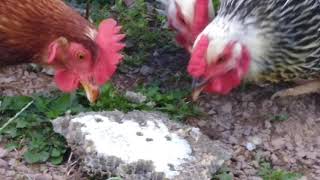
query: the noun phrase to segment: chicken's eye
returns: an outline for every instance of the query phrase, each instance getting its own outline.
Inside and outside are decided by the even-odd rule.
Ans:
[[[77,54],[77,58],[80,60],[84,60],[85,58],[85,54],[81,52],[78,52]]]
[[[220,56],[216,62],[218,64],[224,63],[226,59],[224,58],[226,57],[222,56],[221,57]]]
[[[182,25],[186,25],[186,22],[184,18],[180,15],[179,14],[178,19]]]

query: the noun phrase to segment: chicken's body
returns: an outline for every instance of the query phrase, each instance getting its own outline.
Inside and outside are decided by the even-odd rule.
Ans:
[[[96,100],[100,86],[110,79],[121,59],[121,55],[117,53],[125,46],[118,42],[125,37],[119,34],[120,27],[117,26],[115,21],[111,19],[102,21],[98,30],[88,21],[68,6],[61,0],[3,0],[0,4],[0,67],[6,65],[33,62],[55,68],[55,81],[59,89],[66,92],[70,92],[76,89],[81,84],[86,91],[88,99],[92,102]]]
[[[228,44],[233,43],[238,45],[239,52],[233,48],[229,57],[234,55],[241,59],[240,53],[248,52],[249,58],[249,66],[245,73],[241,72],[247,68],[239,69],[235,66],[242,67],[237,63],[242,60],[231,60],[229,65],[224,67],[226,69],[225,73],[234,69],[239,75],[233,75],[235,77],[258,83],[306,80],[316,80],[320,78],[320,0],[266,0],[262,1],[250,0],[224,0],[216,17],[205,29],[198,37],[198,43],[203,36],[208,38],[209,42],[206,53],[206,61],[210,64],[215,64],[221,56]],[[230,85],[230,87],[222,88],[224,92],[220,92],[219,88],[215,88],[214,92],[225,94],[238,85]],[[195,60],[191,65],[197,62]],[[219,77],[224,74],[219,74]]]

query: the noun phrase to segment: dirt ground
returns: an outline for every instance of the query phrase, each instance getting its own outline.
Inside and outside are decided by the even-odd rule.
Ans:
[[[259,160],[264,159],[272,164],[277,168],[303,173],[307,179],[320,179],[320,96],[316,94],[270,100],[272,94],[286,85],[260,87],[252,85],[237,89],[227,96],[209,95],[203,94],[197,104],[207,115],[203,117],[189,118],[186,122],[194,126],[200,127],[202,131],[213,139],[221,141],[233,150],[233,158],[225,164],[232,172],[234,179],[249,180],[255,180],[262,179],[257,176],[259,165]],[[190,82],[185,71],[188,58],[184,51],[171,53],[166,53],[158,50],[150,60],[141,67],[133,68],[123,68],[123,73],[118,73],[113,79],[113,83],[121,90],[132,89],[138,82],[148,84],[158,81],[163,89],[190,88]],[[55,89],[50,76],[40,72],[36,72],[27,65],[0,68],[0,95],[25,95],[42,92],[46,93]],[[76,168],[70,171],[70,162],[57,168],[46,164],[40,165],[36,168],[25,164],[21,159],[19,152],[12,152],[8,153],[3,150],[3,146],[0,146],[0,177],[12,177],[12,173],[19,172],[30,177],[39,176],[43,173],[50,174],[42,179],[64,179],[69,175],[73,175],[73,178],[79,179],[81,175],[77,174]],[[26,173],[18,168],[25,168]],[[73,179],[71,176],[66,179]],[[2,156],[1,152],[6,152]]]

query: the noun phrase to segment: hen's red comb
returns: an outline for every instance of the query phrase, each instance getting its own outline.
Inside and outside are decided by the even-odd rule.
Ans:
[[[207,36],[203,35],[198,42],[193,50],[190,61],[188,67],[188,71],[190,75],[196,78],[198,78],[204,74],[206,70],[207,63],[206,61],[207,49],[209,44],[209,40]]]
[[[197,37],[204,28],[208,25],[209,21],[209,0],[196,0],[194,17],[192,31],[194,37]]]
[[[125,38],[125,34],[120,34],[121,26],[118,26],[116,21],[112,19],[106,19],[100,23],[97,36],[95,41],[99,47],[99,54],[94,69],[94,76],[97,84],[102,85],[109,80],[116,70],[117,66],[121,61],[124,57],[119,53],[125,46],[125,44],[120,42]]]

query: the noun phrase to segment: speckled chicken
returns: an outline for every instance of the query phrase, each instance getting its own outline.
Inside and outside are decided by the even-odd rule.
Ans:
[[[273,97],[291,96],[314,92],[320,90],[320,0],[265,0],[261,1],[255,0],[224,0],[216,17],[199,35],[194,45],[191,59],[187,70],[195,78],[193,96],[196,100],[201,91],[205,91],[210,93],[227,94],[233,89],[239,86],[243,80],[259,83],[271,82],[276,83],[288,81],[305,81],[302,85],[275,93]]]
[[[156,0],[164,4],[169,26],[172,29],[176,31],[176,39],[177,43],[183,47],[191,53],[192,46],[195,40],[198,35],[208,24],[214,17],[214,10],[213,5],[211,0]]]

